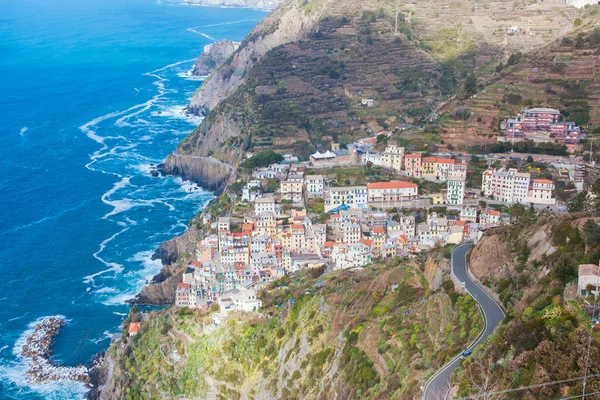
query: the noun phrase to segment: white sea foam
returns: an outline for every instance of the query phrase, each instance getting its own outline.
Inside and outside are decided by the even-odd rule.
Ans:
[[[123,269],[123,265],[116,263],[107,261],[100,257],[100,253],[102,253],[108,243],[109,243],[121,234],[130,229],[126,227],[114,234],[100,243],[99,250],[94,253],[93,257],[102,263],[109,268],[87,276],[83,280],[84,283],[93,284],[96,277],[105,274],[109,272],[113,272],[117,274],[121,273]]]
[[[193,68],[191,69],[183,72],[179,72],[177,75],[181,78],[192,81],[197,81],[201,82],[205,80],[208,76],[209,75],[205,75],[199,76],[193,75]]]
[[[113,311],[114,316],[115,315],[122,316],[126,316],[129,314],[120,312]]]
[[[204,37],[208,39],[213,41],[217,41],[218,40],[214,38],[205,33],[195,30],[197,29],[191,28],[186,29],[191,32],[195,33]]]
[[[65,381],[45,383],[33,383],[25,374],[28,368],[29,364],[28,358],[22,356],[21,350],[27,339],[31,335],[36,324],[42,319],[48,317],[43,317],[31,322],[17,340],[12,350],[15,360],[11,361],[4,359],[0,361],[0,379],[6,386],[15,385],[18,389],[18,396],[27,398],[29,394],[36,394],[40,395],[44,398],[52,400],[65,399],[83,399],[85,394],[89,389],[81,382]],[[54,317],[64,318],[64,316],[58,315]],[[67,323],[71,320],[65,320]],[[5,346],[2,351],[7,347]]]
[[[28,131],[28,127],[24,126],[26,127],[22,127],[20,130],[19,134],[20,136],[24,136],[24,134]]]
[[[197,126],[203,121],[204,117],[197,116],[187,113],[185,106],[169,106],[171,107],[166,107],[158,111],[152,113],[153,116],[160,117],[172,118],[183,119],[195,126]]]

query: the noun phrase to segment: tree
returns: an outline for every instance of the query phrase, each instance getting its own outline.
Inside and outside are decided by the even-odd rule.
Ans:
[[[528,156],[526,160],[528,164],[529,163],[532,163],[534,160],[532,156]]]
[[[245,160],[241,165],[242,167],[250,170],[256,168],[265,167],[271,164],[278,163],[284,159],[282,155],[269,150],[270,151],[263,151],[255,154],[251,157]]]
[[[590,219],[588,219],[585,223],[582,228],[582,234],[584,242],[587,246],[593,247],[600,244],[600,226]]]
[[[511,218],[511,222],[519,223],[520,219],[525,211],[525,207],[521,204],[513,204],[512,206],[511,204],[509,211]]]
[[[554,272],[554,276],[564,284],[566,284],[577,277],[577,270],[574,264],[574,260],[570,257],[564,254],[555,262],[553,272]]]
[[[467,75],[466,79],[464,83],[464,89],[466,93],[466,94],[470,95],[474,93],[477,86],[477,79],[474,74],[470,73],[472,74]]]
[[[504,397],[500,392],[505,390],[506,386],[503,381],[501,374],[494,371],[495,363],[493,361],[491,356],[487,357],[481,357],[477,358],[467,366],[464,376],[469,386],[473,389],[471,394],[475,397],[484,400],[498,400]]]
[[[588,192],[584,190],[576,195],[568,204],[567,208],[569,213],[573,213],[582,212],[588,209],[589,204],[588,203]]]

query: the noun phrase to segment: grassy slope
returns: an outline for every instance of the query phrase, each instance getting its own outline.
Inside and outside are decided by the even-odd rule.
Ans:
[[[565,285],[577,278],[577,268],[579,264],[597,261],[599,246],[597,242],[586,245],[582,232],[578,229],[586,219],[578,219],[574,216],[543,216],[516,226],[500,229],[485,240],[494,240],[495,246],[506,258],[488,264],[487,271],[480,273],[480,277],[498,293],[501,301],[508,307],[507,318],[493,336],[488,339],[488,345],[479,349],[459,373],[456,380],[460,385],[459,395],[481,393],[478,389],[486,376],[491,384],[487,390],[500,390],[577,377],[584,374],[590,332],[591,308],[585,306],[581,299],[575,297],[576,289],[571,286],[565,292]],[[581,380],[568,384],[554,385],[517,392],[503,397],[511,399],[525,399],[556,398],[581,393]],[[591,343],[588,374],[600,373],[600,335],[596,332]],[[550,241],[555,250],[543,254],[535,251],[546,241]],[[600,381],[591,379],[588,383],[588,392],[600,390]],[[538,241],[541,231],[548,232],[549,238]],[[482,374],[482,364],[487,373]]]
[[[249,398],[331,398],[335,395],[345,398],[394,398],[402,394],[419,395],[421,377],[431,373],[462,349],[465,343],[480,331],[481,319],[471,299],[454,293],[430,293],[418,263],[402,264],[391,260],[387,265],[381,265],[360,271],[335,272],[318,278],[302,275],[279,283],[263,293],[264,305],[262,315],[236,314],[209,336],[201,333],[201,325],[210,321],[210,315],[171,309],[151,315],[138,335],[123,348],[113,345],[110,351],[118,360],[115,384],[125,391],[125,398],[167,398],[215,393],[222,399]],[[400,292],[391,292],[391,284],[400,284]],[[305,295],[305,288],[312,288],[313,294]],[[291,296],[296,301],[292,307],[288,301]]]

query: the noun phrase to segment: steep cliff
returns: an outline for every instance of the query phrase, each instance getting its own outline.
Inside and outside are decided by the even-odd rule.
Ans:
[[[192,181],[200,185],[204,188],[217,194],[222,193],[226,186],[230,178],[234,177],[235,171],[232,166],[210,157],[184,155],[173,153],[168,156],[164,164],[160,165],[161,172],[171,175],[178,175],[184,179]]]
[[[227,60],[239,46],[239,44],[229,40],[220,40],[205,46],[203,53],[199,56],[194,65],[192,73],[195,76],[207,76]]]
[[[196,247],[200,240],[199,232],[196,226],[192,225],[181,235],[171,239],[161,244],[153,256],[153,259],[161,259],[163,266],[159,274],[155,276],[150,284],[145,286],[139,294],[130,302],[133,304],[156,305],[174,305],[176,286],[181,281],[183,273],[187,267],[187,262],[194,254]]]

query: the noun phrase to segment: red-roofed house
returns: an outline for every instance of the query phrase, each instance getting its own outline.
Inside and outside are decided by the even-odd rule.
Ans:
[[[141,327],[141,322],[133,322],[129,324],[128,332],[130,337],[135,336],[139,331]]]
[[[499,211],[495,210],[482,210],[480,215],[479,218],[479,223],[483,225],[494,224],[498,224],[500,221],[500,215]]]
[[[176,289],[176,294],[175,305],[179,307],[194,307],[196,304],[196,295],[192,289],[191,284],[179,282]]]
[[[399,202],[403,200],[414,199],[418,196],[418,187],[415,183],[403,181],[393,181],[391,182],[376,182],[367,184],[367,197],[369,205],[376,203],[388,203],[388,205],[395,202]]]

